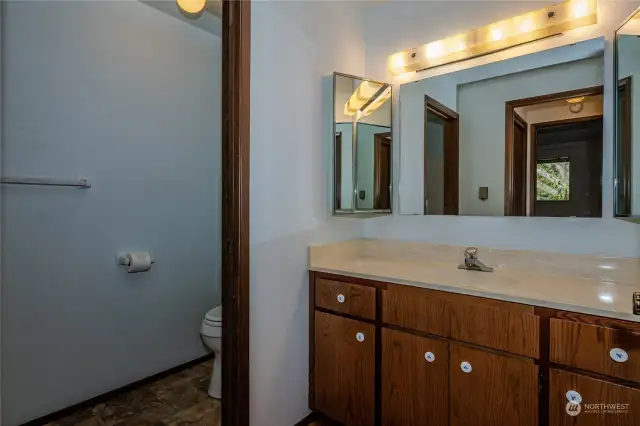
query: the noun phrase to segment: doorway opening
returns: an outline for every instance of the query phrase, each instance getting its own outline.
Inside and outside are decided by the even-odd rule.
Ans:
[[[424,160],[424,214],[439,215],[459,215],[459,114],[429,96],[425,96],[425,113]]]
[[[391,132],[379,133],[374,135],[374,209],[391,209],[391,161],[392,157],[391,142]]]
[[[582,217],[602,217],[602,209],[603,98],[603,86],[589,88],[506,102],[505,169],[505,216]]]

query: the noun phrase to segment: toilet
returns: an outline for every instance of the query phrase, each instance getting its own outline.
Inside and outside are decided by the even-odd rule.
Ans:
[[[222,358],[221,354],[222,350],[222,305],[208,311],[202,323],[200,332],[204,343],[214,354],[214,360],[208,393],[212,398],[221,399],[221,370]]]

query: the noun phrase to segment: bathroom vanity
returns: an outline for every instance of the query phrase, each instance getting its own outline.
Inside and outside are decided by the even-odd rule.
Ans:
[[[345,425],[476,425],[627,426],[640,425],[640,317],[633,314],[632,301],[639,263],[637,259],[608,259],[585,256],[558,255],[558,264],[565,266],[540,273],[539,265],[550,265],[551,254],[519,252],[484,251],[487,263],[495,262],[496,272],[488,273],[455,269],[464,248],[361,240],[310,248],[310,338],[309,407]],[[448,255],[460,252],[460,257],[447,262]],[[584,265],[596,259],[593,271]],[[529,270],[522,260],[529,255]]]

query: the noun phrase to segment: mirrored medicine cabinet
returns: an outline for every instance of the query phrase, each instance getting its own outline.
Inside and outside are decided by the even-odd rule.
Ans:
[[[640,223],[640,71],[640,9],[638,9],[616,30],[614,57],[615,55],[615,94],[616,98],[615,107],[615,161],[614,204],[616,217]]]
[[[392,88],[389,84],[336,72],[333,76],[332,108],[333,112],[333,195],[333,214],[338,215],[358,215],[365,216],[392,213]]]

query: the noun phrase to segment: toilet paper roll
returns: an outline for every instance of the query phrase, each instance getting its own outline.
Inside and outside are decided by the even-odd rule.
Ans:
[[[152,260],[150,254],[146,252],[133,252],[131,253],[127,253],[126,256],[129,262],[129,263],[126,267],[127,272],[132,273],[149,271],[152,264]]]

